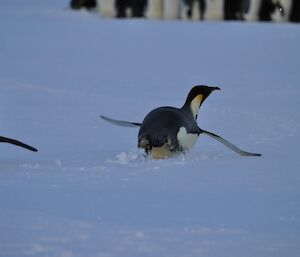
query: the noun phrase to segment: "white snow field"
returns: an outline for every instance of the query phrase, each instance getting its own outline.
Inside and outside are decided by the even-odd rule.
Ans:
[[[68,2],[55,0],[0,0],[0,135],[19,139],[38,148],[39,152],[35,153],[7,144],[0,144],[0,257],[34,256],[39,257],[276,257],[300,257],[300,137],[299,133],[300,125],[300,25],[289,24],[218,22],[207,22],[128,20],[101,19],[97,13],[73,12],[67,8]],[[188,155],[166,160],[152,160],[145,158],[137,148],[137,129],[114,126],[100,119],[100,114],[120,119],[140,122],[149,111],[158,106],[182,106],[189,91],[194,84],[204,84],[218,86],[223,90],[212,93],[200,109],[199,127],[219,134],[245,150],[262,153],[262,157],[242,157],[210,138],[201,136],[194,150]]]

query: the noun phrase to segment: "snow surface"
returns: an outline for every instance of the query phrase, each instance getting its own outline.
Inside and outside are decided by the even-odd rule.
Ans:
[[[0,256],[95,257],[195,257],[251,257],[256,256],[300,257],[300,177],[299,164],[300,50],[300,25],[287,24],[122,20],[101,19],[97,13],[73,12],[67,8],[67,1],[1,0],[0,8],[0,134],[21,140],[38,148],[40,152],[34,153],[6,144],[0,144]],[[164,105],[181,106],[190,88],[196,84],[218,85],[223,90],[213,93],[200,109],[200,127],[222,135],[246,151],[262,152],[262,158],[247,158],[239,156],[212,139],[202,136],[194,150],[187,156],[158,161],[146,159],[137,148],[137,129],[128,129],[111,125],[100,119],[99,114],[139,122],[153,108]]]

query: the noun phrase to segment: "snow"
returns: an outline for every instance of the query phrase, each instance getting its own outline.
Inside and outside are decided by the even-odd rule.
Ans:
[[[0,135],[21,140],[38,148],[39,152],[35,153],[5,144],[0,144],[0,256],[111,257],[138,256],[183,257],[300,256],[300,206],[299,141],[300,53],[299,48],[300,26],[292,24],[126,20],[103,19],[96,13],[72,12],[65,1],[9,0],[0,2]],[[140,122],[149,111],[158,106],[181,106],[190,88],[197,83],[219,86],[222,90],[211,94],[201,108],[199,120],[201,128],[217,133],[247,151],[263,153],[261,158],[247,158],[239,156],[212,139],[202,135],[190,155],[164,160],[148,160],[137,148],[137,129],[113,126],[100,119],[99,114],[131,121]]]

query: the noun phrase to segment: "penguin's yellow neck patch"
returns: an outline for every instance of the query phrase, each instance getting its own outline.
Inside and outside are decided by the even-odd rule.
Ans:
[[[194,118],[196,119],[197,114],[198,116],[199,108],[203,100],[203,96],[204,95],[200,94],[198,95],[192,100],[191,104],[191,108],[193,115]]]

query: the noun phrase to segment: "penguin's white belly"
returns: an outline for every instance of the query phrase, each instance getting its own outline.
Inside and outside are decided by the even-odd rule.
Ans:
[[[183,150],[184,152],[189,151],[194,147],[196,143],[198,138],[198,134],[195,134],[187,133],[186,128],[182,127],[181,127],[177,134],[177,137],[179,145]],[[165,144],[159,147],[152,147],[150,154],[153,159],[163,159],[174,156],[177,153],[173,151],[170,151],[170,145],[167,144],[169,143],[165,143]]]
[[[186,151],[190,151],[195,145],[197,141],[199,135],[197,134],[187,133],[187,131],[185,127],[181,127],[178,132],[177,134],[177,138],[180,146]]]

